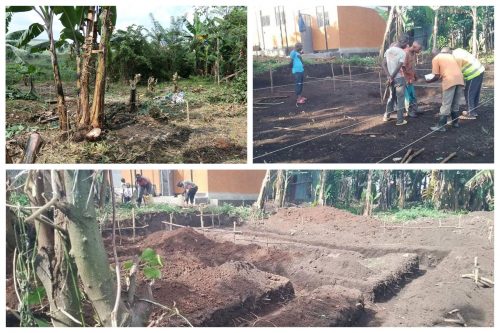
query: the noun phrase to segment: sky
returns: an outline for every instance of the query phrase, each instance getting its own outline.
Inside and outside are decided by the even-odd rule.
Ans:
[[[168,27],[170,24],[170,18],[173,16],[182,16],[186,14],[190,22],[192,18],[193,6],[170,6],[162,4],[157,4],[147,3],[147,6],[137,6],[117,5],[117,20],[116,29],[124,29],[129,26],[134,24],[143,26],[149,29],[152,25],[150,18],[149,13],[153,13],[156,20],[164,27]],[[31,24],[35,22],[43,23],[42,19],[33,11],[28,12],[15,13],[9,26],[9,32],[26,29]],[[54,20],[54,35],[56,39],[59,36],[62,26],[59,21]],[[43,34],[38,37],[41,39],[45,39],[47,35]]]

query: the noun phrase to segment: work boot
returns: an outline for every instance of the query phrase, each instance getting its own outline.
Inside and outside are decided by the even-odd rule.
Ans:
[[[459,122],[458,124],[459,116],[459,112],[451,112],[452,124],[453,127],[455,128],[459,128]]]
[[[445,126],[447,122],[447,116],[440,116],[438,123],[438,124],[432,127],[430,127],[430,130],[433,131],[446,132]]]
[[[409,117],[413,118],[417,118],[418,116],[416,115],[418,114],[413,111],[411,109],[408,113]]]

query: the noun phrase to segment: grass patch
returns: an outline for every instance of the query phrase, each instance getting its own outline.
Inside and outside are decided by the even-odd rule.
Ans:
[[[136,216],[153,213],[178,214],[188,215],[189,214],[198,214],[200,210],[198,207],[192,207],[184,208],[180,206],[164,203],[153,203],[135,209],[135,214]],[[252,210],[250,206],[234,206],[227,203],[221,206],[208,206],[203,210],[204,214],[209,214],[224,215],[239,218],[246,221],[251,216]],[[132,218],[132,208],[135,206],[131,203],[122,204],[121,203],[116,206],[116,218],[120,220]],[[111,216],[112,208],[109,204],[104,210],[98,211],[98,217],[103,217],[104,215]]]
[[[444,218],[452,216],[462,215],[467,212],[460,211],[454,212],[443,211],[433,208],[421,206],[416,206],[411,208],[399,209],[394,209],[390,211],[382,212],[377,212],[373,215],[376,217],[387,222],[397,223],[414,220],[420,218],[428,218],[435,219]]]

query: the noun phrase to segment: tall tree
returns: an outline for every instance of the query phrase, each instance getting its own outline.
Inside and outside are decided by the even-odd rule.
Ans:
[[[48,46],[45,42],[30,48],[34,50],[46,49],[47,47],[51,57],[51,61],[57,98],[57,109],[59,117],[59,128],[64,131],[68,131],[70,127],[65,102],[65,98],[61,78],[56,48],[56,42],[54,38],[53,27],[55,13],[54,11],[54,7],[48,6],[10,6],[5,10],[9,13],[26,12],[32,10],[40,16],[44,23],[43,25],[38,23],[32,23],[27,30],[25,30],[17,46],[20,47],[25,47],[45,30],[48,38]]]
[[[276,172],[275,193],[274,198],[274,202],[275,206],[280,207],[284,206],[283,205],[284,198],[285,194],[284,191],[285,175],[285,171],[283,170],[277,170]]]
[[[365,193],[365,204],[363,212],[364,217],[365,216],[370,216],[372,213],[372,180],[373,170],[368,170],[367,181],[367,185]]]

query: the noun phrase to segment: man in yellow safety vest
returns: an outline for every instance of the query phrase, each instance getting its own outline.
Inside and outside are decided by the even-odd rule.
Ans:
[[[461,69],[465,83],[465,87],[464,92],[468,110],[464,114],[464,118],[469,119],[474,119],[478,116],[477,109],[479,102],[482,83],[485,69],[478,59],[474,57],[470,52],[460,48],[458,48],[452,51],[452,54]]]

